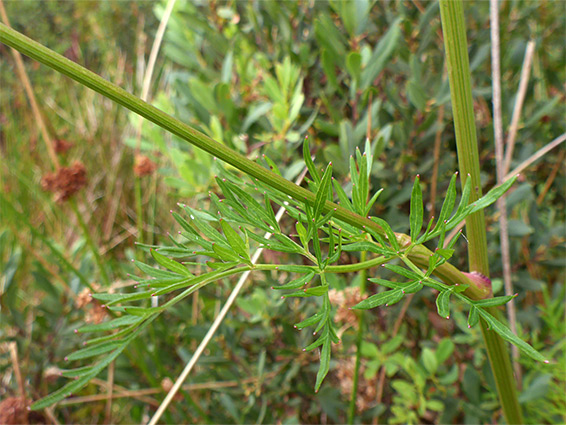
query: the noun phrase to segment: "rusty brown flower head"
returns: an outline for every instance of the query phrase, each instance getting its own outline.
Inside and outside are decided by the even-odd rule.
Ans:
[[[83,164],[76,160],[70,167],[61,167],[56,173],[49,173],[44,176],[41,183],[43,189],[54,193],[57,202],[62,202],[67,200],[70,198],[83,187],[85,186],[87,181],[86,176],[86,170]]]
[[[65,153],[70,149],[73,147],[73,143],[63,139],[55,139],[54,142],[54,149],[56,153],[60,154]]]
[[[152,161],[145,155],[138,154],[135,158],[134,167],[134,172],[136,176],[141,177],[153,174],[156,169],[156,164]]]

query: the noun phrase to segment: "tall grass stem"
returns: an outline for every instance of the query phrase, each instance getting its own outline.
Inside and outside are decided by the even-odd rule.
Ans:
[[[472,179],[472,192],[470,198],[472,203],[481,196],[480,166],[474,114],[465,20],[462,0],[440,0],[441,21],[444,39],[457,146],[459,167],[463,178],[462,183],[468,178]],[[523,422],[521,408],[518,401],[516,385],[506,344],[494,331],[488,329],[485,321],[481,320],[481,328],[504,415],[507,423],[518,424]],[[489,265],[484,214],[483,210],[466,218],[468,242],[469,269],[489,277]],[[497,309],[491,309],[490,313],[499,318]]]

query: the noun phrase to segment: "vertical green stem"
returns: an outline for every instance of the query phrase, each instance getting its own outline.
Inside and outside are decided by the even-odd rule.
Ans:
[[[75,200],[70,198],[69,203],[83,232],[85,238],[90,249],[93,254],[98,267],[100,272],[101,277],[106,287],[110,286],[110,281],[101,258],[99,251],[92,238],[90,232],[79,211]]]
[[[450,87],[459,165],[463,185],[468,177],[472,179],[472,191],[470,202],[477,200],[481,195],[480,168],[473,105],[465,23],[462,0],[440,0],[441,17]],[[496,333],[488,329],[486,324],[482,319],[481,328],[502,407],[507,423],[516,424],[523,422],[521,410],[517,396],[516,385],[506,344]],[[466,226],[468,238],[469,264],[470,270],[489,276],[489,261],[488,257],[484,215],[483,210],[466,218]],[[489,312],[499,318],[498,311],[494,309]]]
[[[137,234],[137,243],[143,243],[143,214],[142,203],[141,182],[141,178],[136,176],[135,181],[135,192],[136,212]]]
[[[364,310],[360,310],[358,320],[358,330],[356,344],[356,355],[353,379],[351,396],[350,401],[348,415],[348,425],[353,425],[356,411],[356,403],[358,388],[360,364],[361,364],[361,345],[362,345],[365,328],[364,314]],[[360,295],[364,295],[365,291],[367,276],[367,269],[364,269],[359,272],[360,284]],[[360,260],[363,264],[366,260],[367,251],[362,251]]]

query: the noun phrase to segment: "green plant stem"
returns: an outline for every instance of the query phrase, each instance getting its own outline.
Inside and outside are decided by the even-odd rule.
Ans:
[[[356,410],[356,404],[358,389],[360,365],[361,363],[361,348],[365,331],[365,311],[361,310],[358,313],[358,330],[356,342],[356,353],[353,380],[348,415],[348,424],[352,425],[354,422]],[[359,274],[360,284],[360,295],[364,294],[366,289],[367,269],[362,269]],[[360,263],[366,263],[366,252],[361,252]]]
[[[241,171],[300,201],[314,204],[316,195],[308,190],[293,183],[255,163],[244,156],[221,144],[176,119],[72,61],[0,23],[0,42],[1,42],[50,67],[101,94],[216,157],[232,165]],[[446,263],[436,269],[435,274],[447,283],[469,283],[468,296],[478,298],[486,295],[484,289],[469,279],[456,268]],[[336,210],[334,217],[361,229],[370,228],[383,235],[383,229],[371,220],[354,213],[332,202],[327,201],[323,211]],[[422,267],[427,267],[431,252],[422,245],[411,252],[412,259]],[[398,239],[406,241],[408,237],[398,233]]]
[[[75,215],[80,226],[87,243],[94,257],[100,272],[101,277],[106,287],[110,287],[110,281],[99,253],[98,249],[93,240],[90,234],[90,232],[79,211],[74,199],[70,199],[69,204]]]
[[[143,217],[142,200],[141,181],[140,177],[135,176],[135,193],[136,211],[137,233],[137,242],[143,245]]]
[[[441,20],[445,46],[454,120],[459,165],[462,176],[462,185],[468,177],[472,179],[472,191],[470,202],[477,200],[481,195],[480,169],[474,115],[464,13],[461,0],[440,0]],[[488,330],[485,321],[480,320],[482,332],[495,380],[497,389],[505,418],[508,424],[523,423],[521,408],[518,401],[516,387],[509,355],[506,344],[495,332]],[[469,216],[466,220],[470,270],[489,276],[489,263],[487,247],[484,214],[483,210]],[[490,309],[489,313],[499,319],[499,312],[495,309]]]

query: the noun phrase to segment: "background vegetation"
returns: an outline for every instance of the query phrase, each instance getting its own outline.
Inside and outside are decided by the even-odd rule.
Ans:
[[[385,218],[396,231],[408,232],[409,201],[414,175],[420,173],[429,215],[439,210],[450,177],[457,167],[437,3],[429,2],[178,2],[172,14],[150,91],[152,103],[251,158],[267,154],[287,178],[295,179],[304,167],[301,155],[303,137],[309,134],[317,165],[332,161],[336,178],[346,182],[350,156],[369,134],[375,148],[372,185],[385,188],[372,214]],[[114,290],[126,284],[134,268],[127,260],[136,257],[150,263],[150,254],[133,247],[137,237],[134,165],[140,121],[118,106],[46,68],[26,60],[26,68],[53,138],[70,141],[74,147],[61,157],[63,162],[83,161],[89,184],[76,196],[77,216],[69,202],[59,202],[41,188],[42,176],[51,171],[48,156],[7,47],[0,45],[1,111],[0,274],[2,339],[17,343],[17,357],[28,398],[37,399],[63,384],[54,368],[63,366],[63,358],[82,344],[73,331],[83,323],[100,321],[106,313],[88,299],[86,285],[107,289],[88,238],[93,240]],[[334,351],[329,377],[317,395],[312,391],[319,362],[315,353],[302,353],[312,336],[292,328],[314,308],[309,300],[282,301],[270,288],[285,274],[255,274],[189,379],[190,385],[166,415],[167,422],[248,423],[344,423],[353,376],[357,318],[343,308],[334,317],[341,324],[342,342]],[[478,329],[468,330],[465,313],[455,310],[451,322],[438,318],[433,301],[425,291],[397,305],[368,312],[357,406],[359,421],[461,423],[501,421],[493,381]],[[528,423],[559,423],[565,420],[564,252],[565,248],[563,150],[558,149],[527,169],[507,198],[519,334],[558,362],[550,369],[521,356],[523,374],[521,399]],[[165,4],[146,2],[10,2],[5,5],[13,27],[135,93],[140,93],[146,61]],[[61,422],[140,422],[151,414],[204,335],[234,283],[226,281],[200,290],[197,296],[155,321],[116,362],[111,376],[115,393],[134,389],[134,397],[113,399],[109,416],[104,400],[67,400],[52,411],[33,414],[31,421],[50,420],[38,415],[53,415]],[[564,131],[565,68],[563,42],[564,6],[557,2],[505,2],[501,4],[503,123],[510,123],[527,41],[536,41],[536,49],[511,169]],[[158,165],[155,173],[141,179],[145,242],[163,242],[176,228],[168,212],[180,201],[196,208],[207,206],[209,190],[215,191],[215,161],[151,124],[141,124],[140,151]],[[495,185],[491,95],[489,3],[465,3],[484,188]],[[488,237],[494,293],[502,293],[497,211],[488,210]],[[4,398],[18,394],[13,358],[7,349],[1,358]],[[348,275],[335,278],[336,298],[352,306],[360,280]],[[106,393],[106,372],[79,395]],[[456,253],[451,262],[466,270],[466,255]],[[275,254],[264,252],[265,263]],[[87,224],[86,234],[77,217]],[[458,246],[465,253],[465,239]]]

